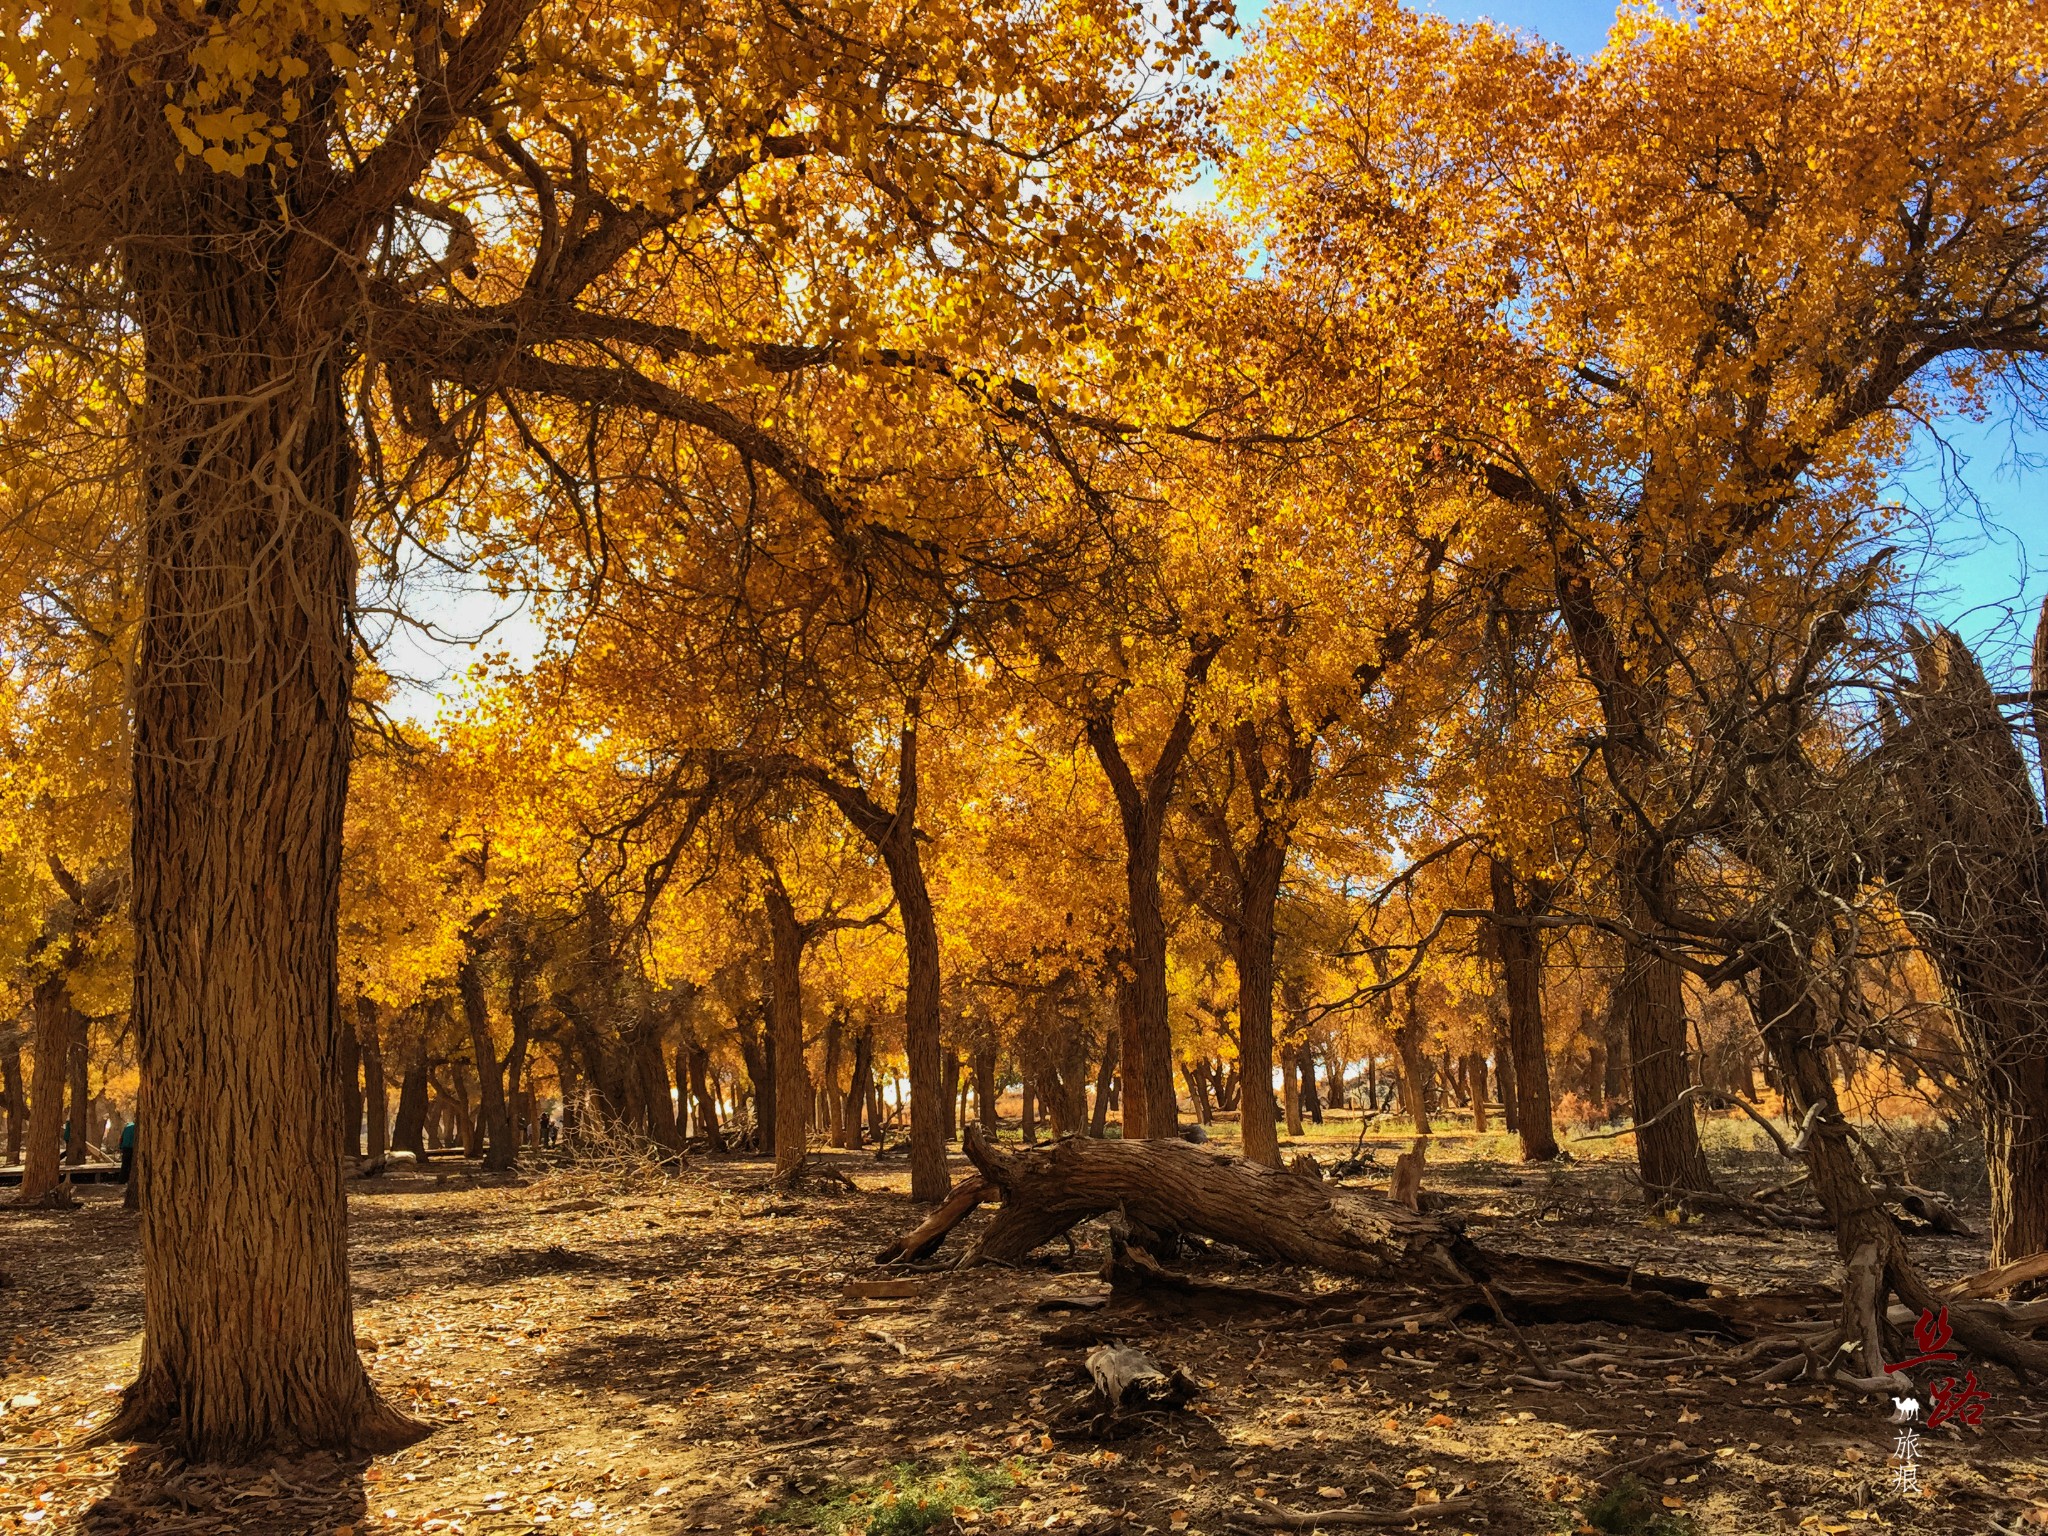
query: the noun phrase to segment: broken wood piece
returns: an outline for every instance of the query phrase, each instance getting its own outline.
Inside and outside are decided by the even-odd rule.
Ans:
[[[1478,1501],[1470,1496],[1417,1504],[1404,1510],[1372,1510],[1355,1507],[1313,1511],[1293,1511],[1265,1500],[1251,1499],[1251,1511],[1237,1517],[1245,1524],[1270,1529],[1307,1531],[1322,1527],[1376,1527],[1389,1528],[1466,1513],[1475,1508]]]
[[[1199,1384],[1178,1367],[1170,1373],[1163,1370],[1144,1352],[1123,1344],[1106,1344],[1093,1349],[1086,1358],[1086,1369],[1097,1390],[1113,1412],[1121,1412],[1128,1406],[1179,1408],[1199,1393]]]
[[[1459,1283],[1468,1277],[1461,1261],[1478,1255],[1455,1227],[1367,1192],[1320,1182],[1180,1141],[1069,1139],[1013,1152],[996,1148],[975,1125],[967,1128],[965,1152],[1001,1196],[1002,1206],[962,1263],[1015,1263],[1083,1219],[1121,1209],[1138,1225],[1155,1231],[1195,1233],[1262,1256],[1353,1275],[1413,1279],[1430,1274]]]
[[[916,1298],[923,1293],[924,1287],[921,1282],[909,1280],[883,1280],[879,1281],[846,1281],[843,1287],[843,1293],[850,1297],[879,1300]]]
[[[1976,1232],[1962,1217],[1946,1194],[1911,1184],[1901,1179],[1890,1179],[1876,1186],[1873,1191],[1880,1199],[1896,1204],[1938,1233],[1975,1238]]]
[[[928,1256],[940,1246],[946,1237],[973,1209],[994,1191],[979,1173],[969,1175],[955,1185],[946,1198],[922,1223],[894,1241],[877,1255],[876,1264],[914,1263]]]
[[[2042,1251],[1967,1277],[1944,1288],[1942,1294],[1951,1298],[1975,1298],[1988,1297],[2032,1280],[2048,1277],[2048,1251]]]
[[[1391,1182],[1389,1199],[1419,1213],[1421,1206],[1421,1185],[1429,1137],[1421,1136],[1414,1139],[1409,1150],[1398,1155]]]

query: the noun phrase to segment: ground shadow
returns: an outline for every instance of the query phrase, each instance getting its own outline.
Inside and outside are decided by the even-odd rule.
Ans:
[[[138,1445],[129,1451],[110,1491],[83,1511],[76,1528],[91,1536],[170,1536],[174,1533],[270,1533],[335,1530],[362,1522],[367,1510],[363,1475],[367,1460],[345,1460],[326,1453],[273,1458],[250,1467],[187,1463],[160,1446]]]

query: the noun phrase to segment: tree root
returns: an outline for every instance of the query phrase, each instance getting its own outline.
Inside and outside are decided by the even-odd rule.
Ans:
[[[211,1437],[203,1443],[195,1441],[177,1408],[176,1395],[167,1376],[147,1365],[122,1394],[120,1406],[111,1418],[84,1437],[80,1445],[90,1447],[121,1443],[151,1443],[171,1447],[190,1460],[248,1462],[275,1451],[293,1455],[317,1449],[359,1455],[387,1454],[408,1447],[432,1433],[434,1426],[405,1414],[386,1401],[364,1375],[353,1408],[335,1415],[333,1427],[324,1431],[282,1426],[244,1441],[224,1444]]]

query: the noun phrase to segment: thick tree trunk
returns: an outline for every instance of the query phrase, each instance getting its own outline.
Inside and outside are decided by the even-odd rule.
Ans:
[[[1624,970],[1617,988],[1617,1003],[1625,1028],[1630,1059],[1632,1110],[1636,1124],[1646,1127],[1635,1136],[1640,1172],[1647,1187],[1709,1193],[1715,1187],[1690,1107],[1669,1113],[1691,1082],[1681,971],[1676,963],[1644,944],[1625,945]],[[1670,884],[1669,856],[1632,833],[1624,833],[1616,867],[1624,920],[1637,932],[1653,934],[1662,930],[1646,892],[1667,892]]]
[[[1206,675],[1215,653],[1211,650],[1190,660],[1187,694],[1154,763],[1140,786],[1118,742],[1112,715],[1106,711],[1088,718],[1085,729],[1092,749],[1113,788],[1124,838],[1130,977],[1129,1014],[1120,1022],[1127,1042],[1126,1087],[1140,1082],[1144,1135],[1155,1138],[1176,1138],[1179,1131],[1166,977],[1167,941],[1159,881],[1160,845],[1177,775],[1193,736],[1192,693]],[[1125,1135],[1130,1136],[1135,1116],[1125,1108]]]
[[[31,1001],[34,1049],[33,1080],[29,1096],[29,1118],[19,1202],[27,1206],[49,1201],[58,1188],[64,1151],[63,1134],[66,1072],[74,1053],[79,1020],[64,975],[60,973],[40,979],[33,991]]]
[[[343,1174],[335,1152],[340,1027],[336,959],[338,896],[351,732],[354,459],[345,397],[347,365],[311,294],[273,290],[285,257],[250,240],[273,194],[214,181],[200,197],[164,196],[215,224],[177,239],[131,246],[126,258],[147,342],[142,614],[133,688],[133,1010],[140,1062],[141,1243],[145,1332],[138,1375],[107,1435],[166,1439],[191,1460],[226,1460],[306,1447],[389,1449],[423,1432],[377,1398],[356,1349],[348,1282]]]
[[[1183,1232],[1214,1239],[1281,1262],[1312,1264],[1341,1273],[1377,1277],[1466,1279],[1460,1258],[1472,1252],[1452,1227],[1373,1195],[1178,1142],[1071,1139],[1034,1152],[1003,1153],[977,1132],[966,1143],[967,1156],[1001,1195],[1002,1206],[963,1262],[1018,1263],[1036,1248],[1088,1217],[1120,1209],[1132,1223],[1156,1232]]]
[[[677,1122],[675,1098],[656,1024],[644,1020],[634,1031],[630,1047],[639,1082],[646,1120],[646,1131],[651,1141],[666,1152],[677,1153],[682,1150],[682,1135]]]
[[[1507,1009],[1507,1026],[1517,1100],[1515,1120],[1524,1162],[1549,1161],[1557,1157],[1542,1001],[1542,943],[1537,931],[1516,921],[1526,916],[1530,905],[1524,902],[1508,862],[1496,856],[1489,859],[1493,911],[1504,920],[1495,927]]]

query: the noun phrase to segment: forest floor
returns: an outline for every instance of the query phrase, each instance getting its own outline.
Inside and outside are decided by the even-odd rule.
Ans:
[[[1915,1496],[1895,1488],[1890,1404],[1825,1386],[1757,1384],[1724,1342],[1589,1324],[1526,1328],[1529,1343],[1552,1362],[1598,1348],[1597,1385],[1539,1389],[1506,1380],[1524,1369],[1503,1330],[1471,1323],[1367,1340],[1263,1317],[1133,1322],[1131,1340],[1204,1384],[1195,1411],[1162,1417],[1113,1442],[1071,1438],[1059,1411],[1084,1388],[1083,1350],[1044,1339],[1076,1314],[1056,1304],[1102,1293],[1103,1230],[1085,1226],[1030,1268],[919,1272],[905,1297],[862,1297],[846,1287],[879,1278],[871,1256],[916,1220],[901,1159],[828,1152],[860,1191],[776,1194],[760,1160],[695,1159],[676,1175],[563,1165],[486,1179],[448,1162],[350,1185],[358,1340],[380,1389],[434,1427],[415,1448],[365,1462],[306,1456],[241,1470],[183,1466],[150,1448],[82,1446],[135,1367],[141,1327],[136,1226],[115,1189],[87,1188],[71,1213],[0,1212],[0,1532],[275,1533],[757,1532],[765,1536],[916,1536],[962,1529],[1174,1536],[1248,1530],[1255,1498],[1294,1511],[1450,1506],[1420,1528],[1442,1533],[2048,1532],[2048,1400],[1990,1369],[1983,1426],[1922,1433]],[[1577,1162],[1525,1171],[1503,1137],[1437,1136],[1427,1184],[1481,1244],[1637,1264],[1743,1291],[1833,1287],[1836,1270],[1827,1233],[1764,1231],[1721,1216],[1677,1228],[1645,1218],[1625,1141],[1580,1144]],[[1912,1242],[1930,1277],[1943,1281],[1983,1267],[1981,1242],[1930,1236]],[[1191,1268],[1264,1286],[1334,1287],[1334,1280],[1209,1254]],[[1769,1182],[1780,1169],[1728,1139],[1714,1153],[1731,1189]],[[1311,1143],[1327,1163],[1356,1134],[1356,1117],[1317,1128]],[[1373,1139],[1383,1169],[1403,1137]],[[957,1255],[981,1213],[938,1256]]]

